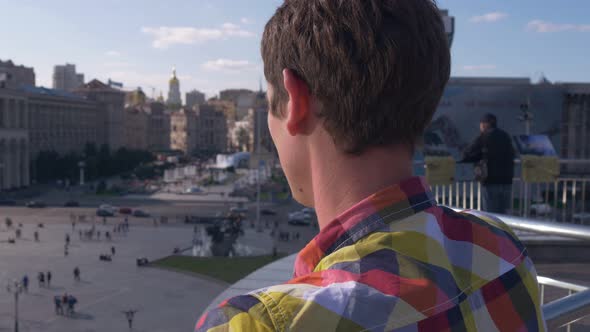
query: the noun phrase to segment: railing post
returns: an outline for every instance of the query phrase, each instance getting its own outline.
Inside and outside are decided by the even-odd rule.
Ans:
[[[545,286],[544,284],[540,284],[540,304],[543,305],[544,303]]]
[[[446,185],[441,185],[442,193],[442,199],[443,205],[446,205]]]
[[[470,209],[473,210],[474,208],[474,183],[472,180],[470,183]]]
[[[463,209],[467,209],[467,183],[465,182],[463,182]]]
[[[546,182],[545,185],[545,204],[547,204],[547,206],[551,207],[551,204],[549,204],[549,182]],[[547,213],[547,219],[551,218],[550,215],[552,213]]]
[[[448,206],[453,206],[453,184],[450,184],[449,187],[449,202]]]
[[[573,179],[572,181],[572,221],[574,221],[576,220],[573,220],[573,217],[576,212],[576,189],[577,179]]]
[[[456,194],[455,196],[456,200],[455,203],[458,207],[460,204],[460,196],[459,194],[460,190],[460,186],[459,182],[456,182],[455,187],[456,187],[455,190]]]
[[[553,219],[556,220],[557,216],[557,211],[558,193],[559,183],[557,179],[554,181],[554,185],[553,204]]]
[[[586,212],[585,205],[586,193],[585,195],[586,189],[586,184],[587,180],[585,179],[583,179],[582,184],[582,201],[581,212],[583,216]],[[581,220],[581,223],[583,223],[583,220]]]
[[[568,181],[566,180],[563,181],[562,200],[562,218],[561,222],[565,222],[566,220],[567,201],[567,185]]]
[[[478,193],[477,210],[481,211],[482,207],[482,201],[481,192],[482,194],[481,182],[478,182],[477,189],[478,189]]]
[[[435,199],[438,205],[440,203],[439,200],[439,186],[437,185],[434,186]]]

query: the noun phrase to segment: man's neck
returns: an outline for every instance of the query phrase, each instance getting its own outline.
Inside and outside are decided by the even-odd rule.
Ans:
[[[405,147],[393,147],[391,148],[373,148],[365,152],[360,156],[344,155],[335,151],[319,154],[312,161],[312,184],[314,196],[314,205],[318,218],[319,227],[322,229],[338,216],[364,199],[377,192],[412,176],[412,162],[411,155]]]

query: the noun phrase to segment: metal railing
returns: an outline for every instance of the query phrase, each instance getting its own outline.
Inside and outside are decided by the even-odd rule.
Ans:
[[[511,193],[511,208],[509,212],[511,215],[525,217],[531,216],[540,219],[550,220],[583,224],[590,221],[590,198],[587,193],[590,189],[590,177],[571,176],[563,175],[554,181],[547,183],[536,183],[532,184],[526,183],[519,177],[514,178]],[[449,185],[438,185],[432,186],[433,193],[440,204],[456,207],[463,209],[481,210],[483,205],[483,195],[481,183],[474,180],[461,180]],[[560,160],[561,166],[571,166],[590,165],[590,160],[565,160]],[[425,165],[423,162],[415,162],[415,166]],[[516,165],[520,165],[520,160],[515,160]]]
[[[564,327],[570,332],[572,324],[590,315],[590,290],[586,287],[549,278],[539,276],[537,279],[540,287],[540,298],[544,315],[548,329],[551,331]],[[545,287],[553,287],[567,291],[569,295],[544,305],[545,291]]]

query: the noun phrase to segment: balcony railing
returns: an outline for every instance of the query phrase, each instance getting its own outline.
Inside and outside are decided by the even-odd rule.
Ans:
[[[515,178],[512,186],[510,215],[524,217],[573,223],[582,224],[590,221],[590,194],[590,176],[569,175],[565,173],[553,182],[529,184],[524,182],[519,176]],[[483,194],[481,184],[474,180],[460,180],[450,185],[439,185],[431,187],[439,204],[451,206],[463,209],[481,210]],[[560,160],[563,169],[569,166],[577,166],[590,167],[590,160]],[[416,162],[414,166],[423,167],[423,162]],[[520,160],[515,160],[516,166],[520,165]]]

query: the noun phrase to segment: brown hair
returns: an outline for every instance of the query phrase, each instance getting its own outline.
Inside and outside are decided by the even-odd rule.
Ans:
[[[436,4],[431,0],[286,0],[266,25],[261,46],[265,75],[274,92],[270,105],[273,115],[281,117],[285,114],[282,105],[287,102],[288,96],[283,84],[282,70],[286,68],[294,71],[308,86],[312,95],[323,105],[320,115],[324,121],[324,125],[338,146],[348,153],[359,153],[369,146],[384,146],[399,143],[413,145],[422,134],[434,114],[450,74],[450,51],[443,23]]]

